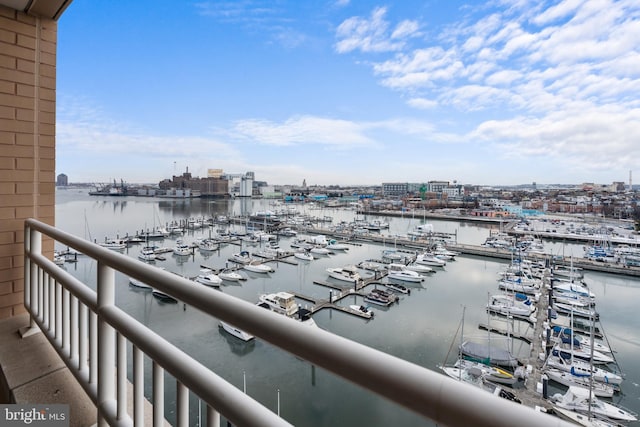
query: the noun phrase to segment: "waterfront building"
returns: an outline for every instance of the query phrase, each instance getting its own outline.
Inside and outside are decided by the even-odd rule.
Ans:
[[[159,183],[159,188],[167,193],[171,197],[195,197],[199,195],[199,197],[218,198],[229,198],[229,181],[221,175],[214,174],[203,178],[192,176],[187,167],[185,172],[181,175],[177,176],[174,175],[171,179],[165,179]]]
[[[68,186],[68,178],[66,174],[61,173],[61,174],[58,175],[56,179],[56,186]]]

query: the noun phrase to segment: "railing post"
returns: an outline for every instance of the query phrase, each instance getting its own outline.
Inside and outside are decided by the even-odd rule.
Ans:
[[[32,262],[29,256],[26,255],[24,265],[24,304],[30,316],[30,323],[28,327],[22,328],[18,331],[24,339],[25,338],[40,331],[34,318],[34,311],[36,311],[37,301],[36,291],[37,293],[36,282],[33,278],[37,278],[38,267],[36,263]],[[42,236],[40,232],[29,227],[25,227],[24,232],[24,244],[25,254],[41,254],[42,250]]]
[[[106,321],[102,319],[101,310],[113,306],[115,301],[115,274],[113,269],[98,261],[97,274],[98,272],[97,283],[98,327],[98,427],[107,427],[108,425],[103,412],[105,407],[111,403],[115,398],[115,331]]]

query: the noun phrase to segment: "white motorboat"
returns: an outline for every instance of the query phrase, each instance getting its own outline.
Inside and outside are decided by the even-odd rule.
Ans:
[[[190,246],[189,245],[184,243],[181,239],[176,242],[176,246],[173,249],[173,254],[180,256],[188,256],[192,255],[192,251]]]
[[[212,239],[204,239],[197,242],[197,246],[199,250],[206,252],[212,252],[218,250],[220,246],[219,243]]]
[[[314,254],[323,255],[328,255],[332,253],[331,250],[330,250],[325,247],[317,246],[312,246],[309,251]]]
[[[196,277],[195,281],[202,284],[209,286],[215,287],[219,287],[222,283],[222,279],[211,270],[209,269],[201,269],[200,274]]]
[[[358,312],[362,314],[366,317],[370,318],[374,316],[374,312],[368,307],[363,305],[359,305],[355,304],[357,305],[349,305],[349,309],[350,308],[354,311]]]
[[[238,253],[235,253],[231,256],[230,261],[231,261],[242,264],[247,264],[251,261],[251,257],[248,251],[242,251]]]
[[[244,276],[233,270],[229,269],[224,269],[218,273],[218,275],[220,279],[232,282],[237,282],[241,280],[244,280]]]
[[[592,387],[593,394],[598,397],[612,397],[615,391],[613,385],[595,381],[592,381],[587,377],[572,374],[572,373],[553,368],[547,368],[544,372],[548,377],[550,379],[558,383],[568,387],[575,386],[586,388]]]
[[[177,300],[173,297],[166,293],[157,289],[153,288],[152,291],[152,295],[162,302],[171,303],[177,303]]]
[[[391,290],[405,294],[410,294],[410,289],[403,285],[391,282],[385,284],[386,288],[391,289]]]
[[[432,254],[426,253],[420,253],[416,258],[414,262],[417,264],[431,266],[440,267],[444,267],[446,264],[446,260],[441,259]]]
[[[436,271],[434,269],[426,265],[418,264],[414,262],[407,265],[404,267],[408,270],[414,271],[421,274],[428,274],[433,273]]]
[[[295,296],[293,294],[286,292],[278,292],[276,293],[260,295],[259,302],[265,304],[273,311],[277,313],[292,317],[298,312],[298,306],[295,300]]]
[[[149,285],[137,279],[130,277],[129,279],[129,283],[132,287],[145,290],[152,290],[153,288]]]
[[[127,241],[123,239],[118,239],[120,238],[113,239],[105,238],[104,242],[99,243],[99,245],[105,248],[118,251],[123,250],[127,248]]]
[[[144,261],[151,262],[156,260],[156,256],[155,251],[153,247],[143,247],[138,255],[139,259]]]
[[[326,269],[330,277],[335,279],[352,283],[356,283],[362,281],[362,278],[358,272],[352,267],[331,267]]]
[[[410,282],[420,282],[424,281],[424,277],[421,274],[411,270],[406,269],[403,264],[391,263],[388,267],[388,271],[387,278],[392,279]]]
[[[219,326],[223,328],[227,332],[232,335],[244,341],[249,341],[255,338],[254,336],[224,321],[220,321]]]
[[[570,386],[565,394],[556,393],[550,398],[554,405],[564,409],[587,414],[588,412],[605,417],[612,420],[617,420],[627,422],[633,422],[638,420],[637,414],[616,405],[604,401],[592,395],[589,390],[581,387]]]
[[[330,250],[335,251],[344,251],[349,250],[349,246],[346,244],[340,243],[336,240],[334,239],[330,239],[325,247]]]
[[[458,254],[458,252],[451,251],[447,249],[443,246],[442,245],[438,245],[432,250],[432,254],[441,259],[443,259],[447,261],[451,261],[455,259],[455,258]]]
[[[313,254],[312,256],[309,251],[305,250],[302,250],[294,252],[294,257],[305,261],[310,261],[314,260]]]
[[[243,268],[248,271],[256,273],[269,273],[274,271],[274,269],[270,266],[258,260],[253,260],[249,262],[250,263],[244,265]]]

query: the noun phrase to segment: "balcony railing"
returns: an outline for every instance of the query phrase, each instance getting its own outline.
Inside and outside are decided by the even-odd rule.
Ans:
[[[235,425],[250,426],[277,426],[290,424],[118,308],[114,303],[116,271],[142,281],[209,315],[232,324],[290,353],[432,420],[439,425],[462,426],[511,426],[515,424],[522,426],[569,426],[563,420],[505,400],[432,371],[317,328],[311,328],[237,298],[213,290],[69,234],[36,220],[25,221],[25,305],[31,316],[32,325],[41,329],[98,409],[98,426],[144,426],[144,357],[152,359],[152,413],[154,426],[164,425],[164,372],[176,379],[176,426],[189,426],[189,391],[206,403],[207,426],[219,426],[221,415]],[[43,234],[97,261],[96,291],[72,276],[42,254]],[[128,342],[132,347],[132,376],[127,378]],[[132,381],[132,400],[128,398],[128,381]],[[127,400],[134,402],[129,416]]]

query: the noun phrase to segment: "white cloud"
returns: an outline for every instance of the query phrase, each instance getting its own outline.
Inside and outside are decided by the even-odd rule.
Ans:
[[[373,10],[369,18],[354,17],[347,19],[340,24],[336,31],[337,42],[335,48],[338,53],[345,53],[357,50],[364,52],[380,52],[395,51],[399,50],[405,46],[405,39],[409,37],[415,37],[418,33],[418,24],[414,21],[407,20],[402,22],[389,34],[389,23],[385,20],[386,8],[379,7]]]
[[[308,116],[297,116],[280,123],[276,123],[268,120],[258,119],[249,119],[236,122],[230,131],[232,136],[262,144],[278,146],[284,146],[304,144],[316,144],[332,146],[336,148],[344,149],[356,146],[373,145],[374,141],[365,135],[366,129],[363,125],[345,120]]]
[[[412,98],[407,101],[407,104],[415,108],[420,109],[425,109],[423,110],[436,108],[438,106],[438,102],[433,100],[422,98]]]

